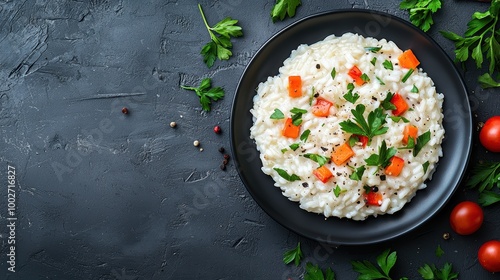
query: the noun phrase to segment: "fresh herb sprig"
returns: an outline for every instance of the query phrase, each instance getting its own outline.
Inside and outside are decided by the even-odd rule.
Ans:
[[[442,35],[455,43],[455,52],[456,60],[463,63],[470,58],[474,60],[478,69],[482,67],[484,60],[484,55],[488,61],[489,59],[488,72],[480,76],[478,80],[483,88],[487,88],[500,87],[500,82],[496,80],[492,77],[500,72],[500,32],[499,28],[500,22],[500,0],[492,0],[489,9],[485,12],[475,12],[467,25],[467,29],[463,37],[450,31],[440,31]]]
[[[388,127],[383,126],[386,122],[386,114],[384,114],[382,108],[377,108],[373,111],[369,113],[367,119],[364,118],[365,106],[362,104],[358,104],[355,109],[352,109],[351,112],[354,117],[354,122],[349,119],[340,123],[341,129],[345,132],[368,137],[368,145],[370,144],[373,137],[379,135],[385,134],[388,130]]]
[[[425,32],[427,32],[434,23],[432,16],[441,8],[441,0],[403,0],[400,4],[400,9],[408,11],[410,20],[413,24]]]
[[[491,205],[495,203],[500,202],[500,193],[493,191],[493,189],[495,186],[500,190],[500,162],[486,162],[477,164],[472,170],[472,176],[467,180],[466,186],[470,188],[475,188],[478,190],[479,194],[478,202],[483,206]]]
[[[232,55],[231,49],[232,47],[231,37],[239,37],[243,35],[242,28],[236,25],[239,21],[228,17],[222,20],[212,27],[210,27],[203,12],[202,8],[200,4],[198,4],[198,7],[205,25],[210,35],[211,41],[204,46],[201,51],[203,58],[204,63],[209,67],[212,67],[216,59],[223,60],[228,60]]]
[[[295,266],[299,266],[300,262],[303,257],[303,252],[302,254],[301,245],[299,241],[296,247],[285,252],[283,256],[283,261],[285,264],[289,264],[293,262],[294,262]]]
[[[391,270],[395,264],[397,260],[397,255],[396,251],[390,253],[390,249],[387,249],[381,254],[376,258],[378,267],[366,260],[360,261],[351,261],[352,269],[360,274],[357,279],[385,279],[389,280],[392,279],[389,274]]]
[[[299,180],[301,180],[301,179],[298,175],[294,174],[290,174],[285,170],[278,168],[273,168],[278,174],[279,175],[284,179],[291,182]]]
[[[317,264],[315,265],[307,261],[306,266],[306,272],[304,275],[304,280],[335,280],[335,275],[331,268],[327,268],[325,272],[322,271]]]
[[[328,163],[329,159],[330,158],[317,154],[308,153],[303,155],[304,157],[312,160],[318,163],[320,167],[327,163]]]
[[[349,83],[347,86],[347,88],[348,92],[342,96],[347,100],[347,101],[352,103],[353,104],[357,101],[359,97],[360,97],[358,93],[353,93],[354,88],[355,88],[353,83]]]
[[[187,86],[181,85],[182,90],[183,89],[195,91],[195,92],[199,98],[203,110],[207,111],[211,111],[211,102],[216,101],[224,97],[224,90],[220,87],[211,88],[211,78],[204,78],[201,83],[199,87]]]
[[[379,153],[370,155],[369,157],[365,159],[365,163],[366,162],[368,166],[377,166],[383,168],[387,167],[390,163],[390,159],[397,153],[397,149],[393,148],[394,147],[388,148],[386,143],[384,139],[379,148]]]
[[[418,269],[419,274],[421,275],[424,280],[453,280],[458,279],[459,274],[452,271],[452,264],[446,262],[442,269],[438,269],[434,264],[428,265],[430,264],[426,264]]]
[[[276,0],[276,2],[271,11],[271,17],[274,23],[275,22],[279,20],[282,21],[287,15],[290,17],[294,17],[296,12],[297,7],[301,5],[301,0]]]

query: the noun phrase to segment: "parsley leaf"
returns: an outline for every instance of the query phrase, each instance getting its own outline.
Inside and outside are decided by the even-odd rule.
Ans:
[[[378,267],[366,260],[362,261],[352,261],[351,263],[353,270],[359,273],[358,279],[391,279],[389,275],[390,271],[395,264],[397,259],[397,254],[394,250],[391,254],[389,248],[382,253],[382,254],[377,257],[377,263]]]
[[[345,99],[353,104],[357,101],[359,97],[360,97],[358,93],[354,93],[353,95],[353,90],[351,89],[344,95],[343,96]]]
[[[333,188],[333,190],[335,197],[339,197],[340,194],[347,191],[348,190],[342,189],[337,185],[336,186],[334,190]]]
[[[310,130],[308,129],[306,130],[301,134],[299,139],[304,142],[306,141],[310,134]]]
[[[441,0],[428,0],[424,1],[418,0],[403,0],[400,4],[400,9],[405,10],[409,12],[410,21],[425,32],[429,30],[433,23],[432,15],[438,11],[441,7]]]
[[[336,74],[336,70],[335,67],[334,67],[331,72],[331,75],[332,79],[335,79]]]
[[[383,63],[383,67],[388,70],[393,70],[393,65],[391,61],[387,60],[386,59]]]
[[[313,154],[307,153],[308,154],[304,154],[303,156],[314,161],[318,163],[320,167],[327,163],[330,160],[324,156],[322,156],[317,154]]]
[[[445,263],[444,267],[441,269],[435,268],[437,267],[433,264],[430,265],[426,264],[418,269],[419,274],[421,275],[424,280],[451,280],[458,279],[458,273],[452,272],[452,265],[449,263]]]
[[[303,256],[300,245],[300,242],[298,242],[298,245],[294,248],[284,253],[283,258],[283,262],[286,264],[290,264],[288,263],[294,262],[295,266],[299,266],[301,260]]]
[[[487,162],[485,163],[479,163],[472,169],[471,174],[472,174],[468,179],[466,186],[470,188],[476,188],[479,193],[479,197],[478,202],[483,206],[488,206],[500,201],[500,194],[493,191],[493,187],[495,186],[500,189],[500,163]]]
[[[413,152],[413,156],[416,157],[423,147],[429,142],[431,138],[431,134],[430,131],[428,131],[424,133],[417,137],[415,145]]]
[[[284,115],[282,111],[278,109],[274,109],[274,111],[272,115],[269,117],[272,119],[284,119]]]
[[[419,93],[419,90],[414,84],[410,92],[413,93]]]
[[[423,169],[424,173],[424,175],[427,171],[430,164],[429,161],[426,161],[426,162],[422,164]]]
[[[203,12],[202,8],[200,4],[197,4],[202,17],[204,23],[207,29],[211,39],[211,41],[204,46],[200,52],[203,56],[203,61],[208,67],[212,67],[217,57],[220,60],[228,60],[232,56],[232,52],[229,50],[232,48],[232,44],[230,40],[231,37],[239,37],[243,35],[241,27],[236,25],[239,21],[228,17],[222,20],[212,27],[210,27]]]
[[[369,82],[370,80],[369,76],[365,73],[364,72],[361,76],[362,81],[365,82]]]
[[[375,53],[381,50],[383,48],[380,46],[378,47],[367,47],[363,48],[367,51],[370,51],[374,53]]]
[[[388,117],[390,118],[395,122],[397,123],[398,122],[402,120],[403,120],[404,123],[409,123],[410,121],[404,117],[398,116],[392,116]]]
[[[301,0],[276,0],[276,2],[272,9],[271,14],[271,16],[274,23],[278,20],[283,20],[287,14],[290,18],[291,17],[295,16],[296,10],[297,7],[301,5]]]
[[[204,78],[201,82],[200,86],[198,87],[187,86],[181,85],[182,90],[183,89],[195,91],[195,92],[200,99],[200,104],[202,105],[202,109],[206,111],[210,111],[211,109],[210,104],[211,106],[211,100],[216,101],[224,97],[224,91],[221,87],[211,88],[211,78]]]
[[[292,117],[291,115],[293,125],[298,126],[302,123],[302,115],[308,112],[307,111],[307,110],[302,109],[294,107],[294,108],[289,111],[292,113]]]
[[[500,71],[500,42],[500,34],[498,28],[500,17],[500,1],[494,0],[486,12],[475,12],[467,25],[467,29],[464,33],[463,37],[449,31],[441,31],[440,33],[446,38],[454,42],[455,46],[455,53],[456,61],[465,62],[470,58],[475,61],[478,69],[482,67],[485,54],[488,61],[489,59],[488,72],[479,77],[479,82],[483,88],[500,87],[500,82],[495,81],[492,76]]]
[[[324,274],[317,264],[313,266],[313,264],[309,262],[307,263],[306,264],[306,272],[304,275],[304,280],[335,280],[335,275],[331,268],[327,268],[327,269]]]
[[[284,170],[279,168],[273,168],[278,174],[279,175],[286,180],[291,182],[299,180],[301,180],[300,177],[295,174],[291,174],[291,175],[287,173],[288,172]]]
[[[388,93],[385,99],[381,102],[381,106],[386,110],[393,110],[397,109],[395,105],[391,102],[391,100],[394,95],[393,93],[389,92]]]
[[[357,168],[356,168],[354,172],[348,177],[353,180],[358,180],[358,181],[362,179],[363,174],[366,168],[364,167],[366,166],[361,166]]]
[[[377,59],[377,57],[373,57],[371,61],[369,62],[374,66],[375,66]],[[378,80],[378,77],[377,78]]]
[[[435,253],[437,257],[441,257],[444,253],[444,252],[440,246],[441,245],[438,245],[435,251]]]
[[[371,156],[364,160],[366,162],[368,166],[378,166],[384,168],[389,165],[390,161],[390,157],[391,158],[397,153],[397,149],[396,149],[392,147],[388,149],[385,140],[383,140],[381,145],[379,148],[379,153],[370,155]]]
[[[289,148],[294,151],[298,149],[300,145],[299,143],[294,143],[290,145]]]
[[[340,123],[341,129],[345,132],[364,136],[368,137],[368,144],[370,144],[371,140],[374,136],[381,135],[387,132],[388,128],[383,126],[386,122],[385,118],[388,115],[384,114],[382,108],[377,108],[373,111],[369,113],[366,121],[363,115],[366,107],[362,104],[358,104],[355,109],[352,109],[351,112],[354,117],[354,122],[349,119]]]

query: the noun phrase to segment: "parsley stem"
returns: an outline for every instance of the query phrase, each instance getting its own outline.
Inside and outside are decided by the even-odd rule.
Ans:
[[[211,37],[212,37],[212,33],[210,29],[210,26],[209,26],[205,16],[202,9],[201,4],[198,4],[198,7],[200,12],[205,25]]]

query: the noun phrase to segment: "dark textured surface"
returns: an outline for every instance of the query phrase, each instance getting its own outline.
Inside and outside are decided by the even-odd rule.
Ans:
[[[331,247],[300,237],[279,225],[258,207],[240,181],[233,162],[222,172],[219,167],[223,156],[217,151],[221,146],[229,150],[229,126],[231,103],[239,79],[245,67],[260,46],[275,33],[296,20],[315,13],[340,8],[367,8],[385,12],[408,19],[408,15],[398,9],[399,1],[346,0],[325,2],[304,0],[295,18],[273,23],[268,15],[274,1],[248,1],[236,0],[202,1],[207,19],[211,25],[227,16],[239,19],[245,36],[234,40],[233,57],[228,61],[218,62],[209,70],[203,63],[199,51],[209,39],[195,1],[154,0],[148,1],[91,0],[87,1],[17,1],[0,1],[0,173],[2,185],[0,200],[0,279],[301,279],[305,262],[299,267],[284,265],[281,260],[283,252],[301,242],[306,260],[334,270],[338,279],[356,279],[349,261],[365,259],[372,260],[384,249],[390,248],[398,252],[399,259],[393,271],[393,278],[421,279],[416,270],[425,263],[435,263],[439,266],[450,261],[462,279],[495,279],[499,277],[483,270],[477,262],[477,249],[486,240],[500,238],[500,208],[496,205],[485,210],[485,222],[480,231],[470,236],[459,236],[452,233],[448,223],[448,215],[455,204],[464,199],[476,199],[476,193],[465,189],[462,184],[446,207],[427,223],[413,232],[391,241],[363,247],[340,246]],[[436,24],[428,33],[453,57],[453,45],[439,34],[438,30],[450,30],[462,34],[473,11],[486,9],[488,4],[459,0],[446,2],[435,18]],[[468,71],[461,70],[468,89],[475,124],[498,112],[498,90],[482,91],[475,82],[479,72],[470,67]],[[16,273],[8,272],[7,181],[7,165],[16,167]],[[213,105],[211,113],[202,113],[195,93],[179,89],[180,84],[198,84],[203,77],[212,77],[214,85],[225,87],[226,97]],[[472,163],[484,159],[500,160],[499,156],[486,153],[477,140],[475,128]],[[446,253],[439,259],[434,253],[439,245]],[[211,130],[219,124],[224,132],[218,136]],[[451,232],[450,240],[441,239],[444,232]],[[129,115],[121,114],[121,107],[129,107]],[[168,127],[171,120],[178,123],[175,129]],[[198,149],[192,145],[195,139],[202,143]],[[456,108],[458,118],[462,109]]]

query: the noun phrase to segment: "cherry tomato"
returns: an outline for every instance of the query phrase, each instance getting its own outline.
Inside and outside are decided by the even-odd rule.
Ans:
[[[484,217],[483,211],[481,207],[477,203],[470,201],[463,201],[455,206],[450,215],[450,224],[453,230],[457,233],[461,235],[468,235],[473,233],[477,231],[481,227]]]
[[[479,137],[481,144],[488,150],[492,152],[500,152],[500,116],[493,116],[486,121],[481,129]]]
[[[478,258],[479,262],[483,268],[490,272],[500,272],[500,241],[495,240],[491,240],[484,243],[480,248],[478,252]]]

